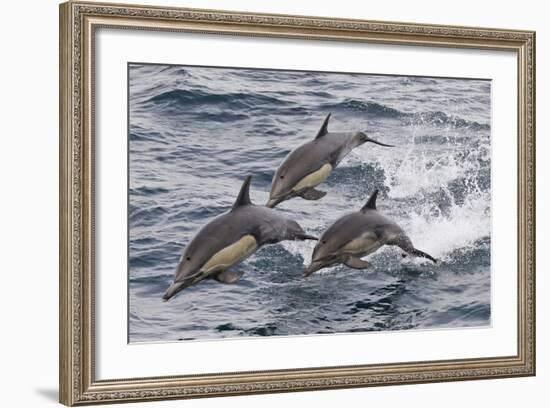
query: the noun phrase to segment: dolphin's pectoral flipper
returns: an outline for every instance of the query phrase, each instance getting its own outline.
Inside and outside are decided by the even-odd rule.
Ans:
[[[214,278],[218,281],[223,283],[232,284],[236,282],[241,278],[244,273],[245,272],[239,271],[235,271],[225,270],[214,276]]]
[[[437,260],[430,255],[414,247],[410,239],[406,235],[402,234],[387,242],[388,245],[395,245],[399,247],[407,253],[414,256],[428,259],[437,264]],[[405,257],[406,255],[402,256]]]
[[[349,256],[345,261],[344,264],[349,267],[355,269],[365,269],[371,266],[372,265],[368,262],[358,257],[353,256]]]
[[[327,192],[314,189],[315,188],[310,188],[301,193],[301,197],[307,200],[318,200],[325,196]]]

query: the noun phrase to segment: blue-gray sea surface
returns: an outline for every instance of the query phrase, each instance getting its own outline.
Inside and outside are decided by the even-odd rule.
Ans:
[[[490,325],[491,163],[491,82],[486,80],[456,79],[397,76],[129,64],[129,342],[141,342],[252,336],[295,335],[431,328],[457,328]],[[237,267],[245,274],[238,283],[229,286],[210,279],[184,290],[168,303],[161,298],[171,281],[182,250],[200,228],[217,215],[229,210],[246,175],[252,175],[251,196],[254,203],[266,203],[272,176],[289,151],[314,137],[328,112],[332,112],[329,131],[364,131],[371,137],[397,147],[387,148],[368,143],[355,149],[318,189],[329,191],[320,201],[308,201],[298,198],[280,204],[276,209],[291,216],[309,233],[318,235],[340,216],[360,209],[373,189],[380,189],[377,208],[399,223],[418,248],[441,260],[436,266],[425,259],[402,258],[400,249],[386,246],[367,258],[374,267],[357,271],[341,265],[302,278],[304,265],[309,263],[314,242],[285,242],[263,247]]]

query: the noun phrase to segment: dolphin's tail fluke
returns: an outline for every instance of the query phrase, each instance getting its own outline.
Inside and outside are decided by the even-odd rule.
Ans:
[[[410,254],[419,257],[426,258],[433,262],[437,264],[437,260],[430,255],[422,251],[415,248],[410,249],[412,250],[406,251]]]
[[[396,147],[393,145],[386,144],[375,140],[369,137],[364,133],[363,132],[359,132],[362,140],[364,141],[362,142],[369,142],[386,147]]]
[[[368,137],[366,137],[366,141],[369,142],[386,147],[396,147],[393,145],[385,144],[377,141]]]

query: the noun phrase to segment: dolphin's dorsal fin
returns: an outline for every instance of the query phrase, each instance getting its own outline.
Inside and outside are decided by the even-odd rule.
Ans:
[[[365,212],[366,210],[371,209],[376,210],[376,201],[378,193],[378,190],[375,190],[371,195],[366,203],[361,210],[361,212]]]
[[[315,140],[320,138],[328,133],[328,124],[331,114],[329,113],[326,117],[316,137],[315,136]]]
[[[244,182],[243,183],[238,196],[232,208],[232,210],[234,210],[241,206],[247,205],[251,205],[252,203],[250,199],[249,193],[249,189],[251,180],[251,175],[247,176]]]

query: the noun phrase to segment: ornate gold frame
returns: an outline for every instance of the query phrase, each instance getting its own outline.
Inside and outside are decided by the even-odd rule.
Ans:
[[[220,11],[74,2],[60,4],[60,350],[60,402],[69,405],[293,391],[520,376],[535,375],[535,32],[526,31],[308,17],[243,13]],[[513,51],[517,53],[518,71],[518,345],[517,355],[488,358],[373,365],[365,365],[187,376],[96,380],[94,373],[94,136],[93,52],[95,28],[106,26],[120,28],[258,36],[421,45]]]

